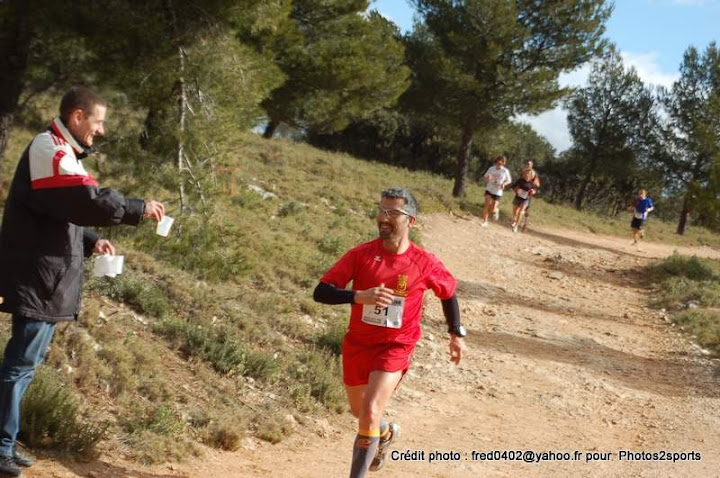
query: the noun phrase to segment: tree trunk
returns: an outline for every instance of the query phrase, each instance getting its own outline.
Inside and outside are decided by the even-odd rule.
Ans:
[[[172,0],[163,0],[163,7],[171,29],[171,33],[174,39],[174,45],[177,50],[179,63],[178,66],[178,79],[174,87],[174,92],[177,96],[178,116],[178,128],[179,132],[176,164],[178,169],[179,185],[180,215],[187,209],[184,187],[184,176],[183,172],[185,168],[184,153],[184,140],[186,125],[187,95],[185,81],[185,53],[180,42],[176,14]]]
[[[689,207],[689,200],[690,192],[687,192],[684,199],[681,213],[676,233],[679,235],[684,235],[685,230],[687,225],[687,220],[689,216],[690,212]]]
[[[574,207],[579,211],[583,209],[582,208],[585,197],[587,191],[587,187],[591,180],[594,172],[596,159],[595,153],[594,152],[588,165],[588,170],[579,187],[575,199]]]
[[[22,89],[23,80],[27,66],[29,46],[32,37],[31,10],[31,2],[19,0],[15,1],[11,0],[4,7],[3,21],[0,22],[0,159],[4,156],[9,137],[9,131]]]
[[[0,177],[2,174],[2,160],[9,140],[10,132],[10,128],[12,124],[13,116],[12,114],[6,114],[6,112],[0,112]]]
[[[271,139],[273,136],[279,124],[279,122],[272,120],[270,120],[267,125],[262,136],[266,139]]]
[[[452,193],[454,197],[463,197],[465,194],[465,184],[467,176],[469,161],[470,151],[472,143],[473,129],[470,125],[466,125],[463,130],[461,143],[457,158],[457,167],[455,181],[453,191]]]
[[[180,207],[181,216],[186,207],[186,203],[184,187],[184,178],[183,171],[185,170],[184,153],[184,139],[186,128],[187,100],[187,96],[185,84],[185,56],[182,46],[178,46],[179,64],[180,71],[178,99],[179,113],[179,130],[177,162],[178,172],[180,181],[179,185]]]
[[[588,173],[583,179],[580,185],[577,193],[575,199],[574,206],[578,211],[582,210],[582,206],[584,201],[585,196],[587,187],[591,178],[591,173]]]

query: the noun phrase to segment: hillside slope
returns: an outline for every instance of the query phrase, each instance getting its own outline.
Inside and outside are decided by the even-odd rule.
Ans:
[[[428,297],[425,315],[425,338],[419,343],[412,370],[389,407],[390,418],[402,423],[404,435],[397,449],[426,452],[424,461],[390,462],[383,474],[400,477],[536,476],[613,477],[642,476],[717,476],[720,465],[720,388],[717,377],[718,364],[671,327],[659,312],[645,306],[653,291],[642,287],[640,268],[650,260],[678,252],[720,258],[720,252],[706,247],[685,249],[654,243],[631,248],[629,240],[547,228],[514,234],[500,223],[483,230],[477,220],[437,215],[422,218],[420,225],[424,246],[438,255],[460,281],[459,295],[465,320],[471,331],[468,338],[471,353],[458,368],[447,362],[444,326],[438,301]],[[206,450],[202,457],[179,464],[142,468],[107,453],[98,461],[85,464],[44,459],[26,475],[34,477],[162,478],[212,475],[216,477],[345,477],[355,428],[348,414],[294,424],[296,434],[276,445],[246,437],[240,450],[232,453]],[[578,461],[472,461],[472,451],[489,452],[495,450],[531,450],[537,452],[580,452]],[[643,452],[700,453],[701,460],[665,461],[619,460],[619,451]],[[432,451],[458,452],[459,461],[427,462]],[[608,460],[586,463],[587,453],[607,454]]]

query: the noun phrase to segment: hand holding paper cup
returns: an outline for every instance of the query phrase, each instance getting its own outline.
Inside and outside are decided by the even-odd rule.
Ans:
[[[172,217],[165,215],[162,220],[159,221],[156,228],[156,234],[161,235],[159,236],[167,237],[174,220]]]

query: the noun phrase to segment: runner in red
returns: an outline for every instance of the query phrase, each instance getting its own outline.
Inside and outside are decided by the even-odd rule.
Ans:
[[[417,216],[417,202],[410,192],[401,188],[391,188],[382,192],[377,217],[379,238],[354,248],[347,253],[323,276],[314,293],[315,300],[327,304],[352,304],[350,323],[342,345],[343,365],[343,376],[351,411],[359,419],[359,427],[355,442],[350,478],[364,477],[367,470],[379,470],[385,463],[390,444],[399,438],[400,428],[396,423],[386,423],[382,416],[389,399],[409,367],[414,348],[422,333],[420,324],[424,291],[430,288],[441,301],[450,336],[450,360],[458,364],[467,349],[463,339],[466,332],[460,321],[459,307],[455,294],[457,282],[437,258],[413,243],[409,236]],[[352,281],[352,289],[345,289]]]

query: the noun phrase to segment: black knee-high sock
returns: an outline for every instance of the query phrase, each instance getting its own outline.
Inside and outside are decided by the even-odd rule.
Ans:
[[[353,449],[353,456],[350,475],[350,478],[364,478],[371,463],[375,455],[379,441],[379,437],[377,432],[372,435],[365,434],[362,430],[356,436]]]

